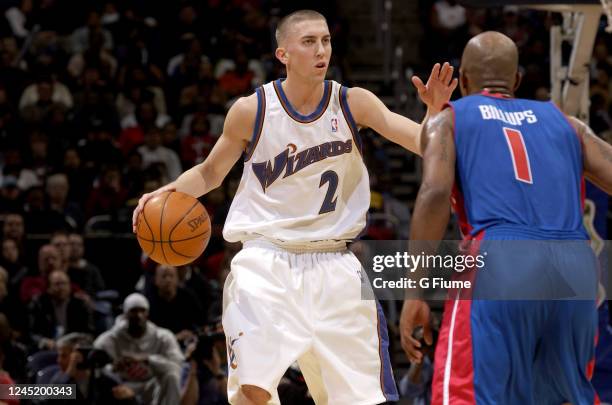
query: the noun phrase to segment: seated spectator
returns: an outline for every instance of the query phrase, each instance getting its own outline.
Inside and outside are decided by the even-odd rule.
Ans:
[[[114,379],[102,371],[96,369],[96,365],[91,363],[91,359],[85,358],[87,354],[91,355],[92,339],[90,335],[79,333],[70,333],[57,340],[58,363],[59,369],[50,379],[51,384],[75,384],[77,388],[76,393],[76,400],[66,400],[65,404],[136,404],[135,392],[125,385],[121,385]],[[64,401],[55,401],[52,403],[64,403]]]
[[[3,176],[12,177],[17,179],[17,185],[23,197],[23,193],[31,187],[40,184],[40,180],[33,171],[26,167],[21,150],[16,146],[9,146],[3,151],[4,165],[2,171]],[[23,206],[19,206],[14,212],[19,212],[23,210]],[[23,144],[23,139],[21,136],[18,143]]]
[[[83,206],[86,198],[89,193],[93,183],[92,169],[87,170],[82,166],[79,152],[77,148],[72,147],[65,150],[62,170],[68,177],[70,186],[68,196],[68,200]]]
[[[20,196],[21,192],[18,186],[17,178],[13,175],[7,175],[2,178],[0,193],[0,212],[7,212],[16,211],[20,210],[22,206],[22,202],[20,200]]]
[[[76,332],[92,333],[94,329],[92,312],[85,301],[75,296],[71,290],[70,279],[65,272],[55,270],[50,273],[48,279],[48,286],[45,293],[33,300],[29,308],[29,331],[33,343],[42,349],[53,349],[55,345],[54,339],[62,336],[67,333]]]
[[[83,216],[82,211],[77,203],[68,201],[68,194],[70,187],[66,174],[62,173],[58,173],[48,176],[46,184],[46,189],[48,200],[49,210],[57,213],[63,216],[64,220],[69,227],[74,230],[82,228]]]
[[[0,352],[3,353],[4,360],[1,368],[10,374],[13,379],[18,383],[27,383],[27,351],[25,346],[15,340],[15,334],[7,317],[4,313],[0,313]]]
[[[154,283],[154,287],[149,299],[151,307],[150,312],[150,318],[152,322],[161,327],[167,328],[173,332],[179,341],[184,341],[193,337],[192,331],[196,329],[204,324],[203,316],[203,311],[200,303],[194,295],[189,291],[179,286],[179,282],[178,271],[176,267],[162,265],[158,265],[155,270]]]
[[[46,204],[45,197],[45,192],[42,186],[31,187],[25,194],[24,205],[24,212],[27,234],[34,234],[45,235],[50,234],[59,229],[65,229],[69,227],[63,216],[60,213],[49,210]]]
[[[25,228],[24,223],[24,219],[22,215],[18,213],[10,213],[5,215],[3,225],[3,237],[14,240],[17,244],[19,250],[23,252],[24,244]]]
[[[187,33],[181,40],[181,47],[183,47],[183,52],[172,57],[168,63],[167,68],[167,73],[168,77],[179,76],[183,75],[188,76],[187,71],[191,70],[197,72],[200,64],[208,63],[209,60],[207,56],[203,54],[200,40],[196,36],[191,33]],[[194,62],[191,64],[188,62],[190,61]],[[192,66],[192,70],[188,68]]]
[[[182,169],[179,157],[174,151],[162,145],[162,135],[160,130],[156,127],[151,127],[146,131],[144,140],[145,144],[137,148],[137,151],[141,154],[143,162],[143,166],[145,169],[151,165],[157,163],[162,163],[166,168],[168,176],[167,182],[173,181],[182,173]]]
[[[21,260],[21,255],[19,249],[15,240],[8,238],[2,239],[2,249],[1,253],[0,264],[8,273],[9,286],[12,288],[18,288],[23,278],[28,274],[28,270]]]
[[[19,109],[23,112],[25,108],[45,109],[51,106],[52,103],[61,103],[67,108],[72,108],[73,104],[72,96],[69,90],[65,85],[49,76],[40,76],[36,82],[26,87],[21,96],[19,103]],[[44,116],[43,112],[38,112],[36,116]]]
[[[11,288],[8,278],[8,273],[4,268],[0,267],[0,314],[5,315],[13,331],[19,335],[23,335],[27,328],[27,314],[25,310],[25,306],[21,303],[15,289]]]
[[[223,370],[224,366],[223,356],[225,341],[223,332],[220,330],[215,332],[211,331],[205,336],[199,337],[197,341],[189,345],[186,350],[186,354],[190,361],[189,373],[187,377],[183,399],[184,403],[194,403],[200,405],[227,405],[227,373]],[[297,403],[288,401],[282,401],[282,403],[297,405]],[[304,382],[304,392],[308,392]]]
[[[106,50],[113,50],[113,38],[110,32],[102,27],[100,15],[97,11],[92,10],[88,13],[86,25],[80,27],[74,31],[71,37],[72,53],[76,54],[84,52],[89,47],[90,41],[91,34],[99,34],[102,38],[101,43],[101,47]]]
[[[242,95],[244,95],[251,91],[254,83],[255,73],[250,69],[248,60],[246,54],[240,53],[236,58],[236,63],[234,68],[226,71],[224,74],[219,77],[219,86],[229,99]]]
[[[24,278],[20,287],[20,298],[23,303],[27,303],[31,301],[31,299],[43,293],[47,287],[47,278],[50,273],[61,268],[61,254],[57,248],[50,244],[42,246],[39,250],[38,255],[38,273],[29,275]]]
[[[191,129],[189,135],[182,139],[181,148],[181,157],[185,167],[191,167],[202,162],[209,154],[216,140],[209,132],[210,126],[206,114],[202,113],[195,113],[191,121]]]
[[[117,62],[110,51],[104,47],[104,35],[100,32],[90,32],[86,50],[73,54],[69,61],[67,68],[68,71],[74,79],[80,78],[87,67],[99,67],[101,76],[105,81],[114,78],[117,67]]]
[[[209,281],[202,274],[199,267],[194,265],[186,265],[178,268],[177,271],[179,281],[179,287],[184,289],[194,296],[201,305],[202,311],[202,323],[207,324],[220,317],[220,312],[218,312],[214,309],[221,307],[221,303],[214,303],[213,300],[217,298],[220,300],[220,296],[213,296],[213,290],[214,288]]]
[[[144,142],[145,134],[150,128],[161,128],[171,120],[168,115],[158,112],[152,101],[145,100],[138,105],[134,113],[126,116],[121,122],[122,131],[119,138],[120,149],[126,154]]]
[[[126,298],[123,305],[123,315],[110,330],[100,335],[94,343],[94,347],[105,350],[114,361],[114,369],[119,375],[124,383],[132,389],[143,403],[150,404],[178,404],[181,398],[180,385],[181,365],[184,359],[174,335],[168,330],[157,326],[148,320],[149,303],[143,295],[134,292]]]
[[[127,196],[127,192],[123,188],[121,184],[121,175],[119,169],[113,164],[102,169],[101,174],[96,186],[92,189],[87,200],[86,207],[86,217],[89,218],[96,215],[109,214],[113,214],[124,205]]]
[[[105,284],[98,267],[88,261],[84,256],[84,243],[83,236],[78,233],[71,233],[68,237],[70,245],[70,258],[68,272],[71,281],[78,285],[81,289],[92,297],[95,297],[96,293],[105,289]]]
[[[50,244],[57,248],[60,254],[60,266],[59,270],[66,272],[68,271],[70,258],[71,254],[71,246],[68,237],[68,233],[62,230],[53,233],[50,240]]]
[[[78,144],[79,147],[78,152],[81,161],[81,166],[85,171],[86,178],[91,179],[100,172],[100,166],[107,165],[121,165],[123,160],[123,155],[120,149],[116,146],[113,138],[114,128],[109,122],[103,120],[104,117],[90,119],[86,124],[86,138],[81,139]]]
[[[152,102],[157,112],[165,116],[167,112],[164,90],[159,86],[155,84],[155,74],[146,70],[141,64],[129,65],[123,67],[118,75],[118,79],[123,90],[117,95],[116,106],[120,120],[128,116],[135,114],[137,106],[144,102],[148,101]]]

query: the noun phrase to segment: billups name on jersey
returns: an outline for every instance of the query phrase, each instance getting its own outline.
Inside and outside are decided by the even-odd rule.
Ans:
[[[488,120],[492,119],[501,121],[507,124],[520,126],[525,121],[530,124],[537,123],[537,118],[532,110],[528,110],[516,112],[506,112],[492,105],[478,105],[483,120]]]
[[[284,172],[283,178],[293,175],[311,164],[321,161],[330,157],[338,156],[347,153],[351,153],[353,148],[353,141],[350,139],[346,141],[336,141],[328,142],[297,152],[297,147],[293,144],[288,144],[286,149],[280,153],[271,161],[256,163],[251,164],[253,171],[260,183],[264,192]]]

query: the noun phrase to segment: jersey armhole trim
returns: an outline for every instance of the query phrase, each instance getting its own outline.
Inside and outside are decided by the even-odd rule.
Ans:
[[[256,90],[257,100],[257,110],[255,123],[250,143],[245,153],[244,161],[247,162],[252,156],[261,136],[265,114],[266,106],[266,100],[264,91],[262,87],[258,87]]]
[[[554,109],[560,113],[563,117],[569,126],[572,131],[576,136],[579,142],[581,148],[581,152],[584,150],[583,139],[578,132],[576,128],[569,119],[568,115],[561,110],[554,102],[550,101],[548,102],[553,105]]]
[[[340,85],[339,96],[339,100],[341,109],[344,117],[349,127],[353,137],[354,142],[357,147],[359,152],[362,157],[362,140],[359,134],[359,131],[357,126],[352,115],[348,104],[347,95],[348,88]]]

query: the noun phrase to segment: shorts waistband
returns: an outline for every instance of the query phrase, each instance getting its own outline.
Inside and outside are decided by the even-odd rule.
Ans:
[[[281,250],[296,254],[305,253],[327,253],[342,252],[347,250],[347,241],[339,240],[329,240],[305,242],[289,242],[264,239],[254,239],[245,241],[243,243],[243,248],[252,247],[261,247]]]

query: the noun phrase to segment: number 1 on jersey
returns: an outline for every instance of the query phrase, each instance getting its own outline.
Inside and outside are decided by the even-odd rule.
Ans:
[[[504,127],[503,130],[509,148],[513,163],[515,175],[515,179],[529,184],[533,184],[530,162],[523,137],[521,131],[514,129]]]
[[[334,198],[335,193],[338,185],[338,176],[336,172],[332,170],[328,170],[322,174],[320,182],[320,189],[325,183],[329,183],[328,189],[319,212],[319,214],[327,213],[335,210],[337,198],[338,197]]]

